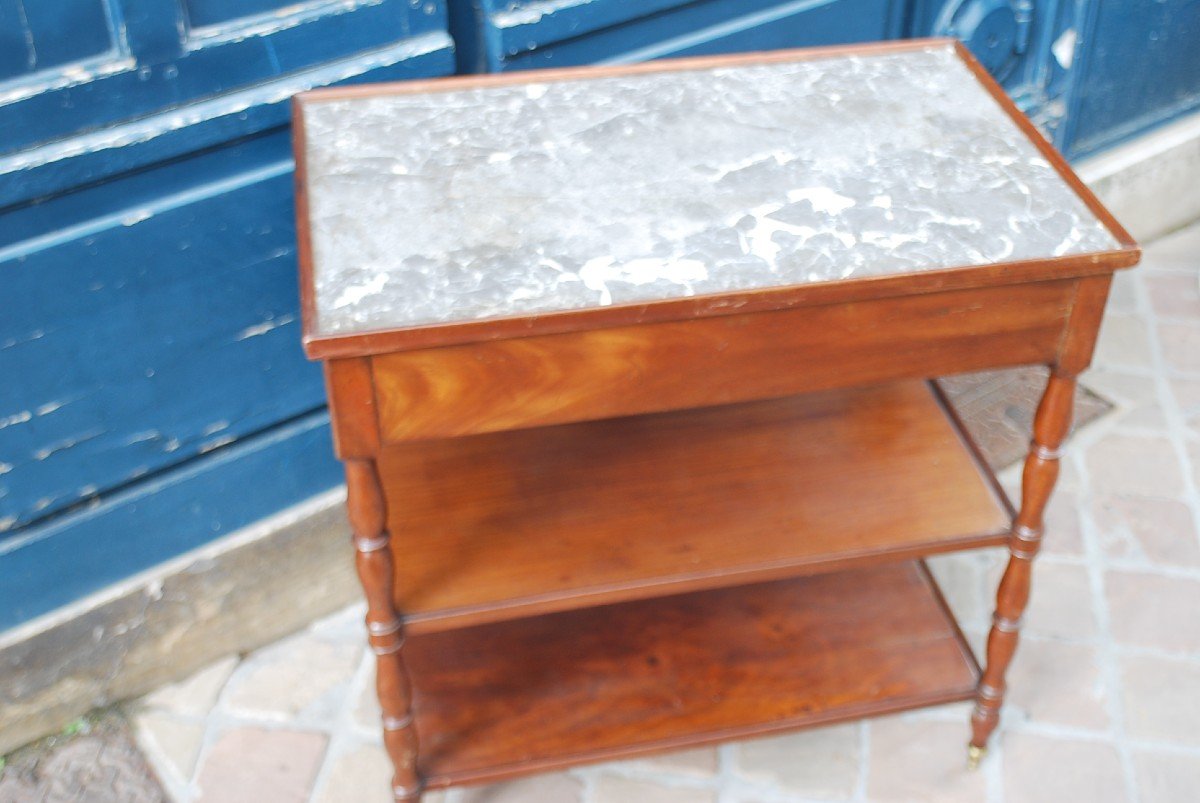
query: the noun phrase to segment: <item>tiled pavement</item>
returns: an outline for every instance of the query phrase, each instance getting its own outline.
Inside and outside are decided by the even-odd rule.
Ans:
[[[602,765],[510,784],[427,795],[429,803],[796,803],[804,801],[979,801],[989,803],[1192,803],[1200,799],[1200,294],[1200,226],[1154,244],[1141,269],[1118,276],[1089,385],[1118,404],[1116,411],[1073,435],[1034,582],[1034,596],[1012,673],[1010,698],[990,755],[977,773],[965,770],[966,704],[643,760]],[[130,708],[139,740],[173,800],[225,803],[386,803],[389,772],[378,735],[378,713],[372,697],[372,665],[362,645],[361,610],[355,607],[314,625],[309,630],[244,658],[220,661],[181,684],[159,691]],[[978,647],[984,635],[1003,555],[996,551],[939,558],[933,566],[971,641]],[[1002,478],[1011,486],[1018,477],[1010,470]]]

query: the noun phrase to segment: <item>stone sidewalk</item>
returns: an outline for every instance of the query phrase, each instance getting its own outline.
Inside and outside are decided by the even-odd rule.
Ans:
[[[965,770],[967,704],[642,760],[602,765],[515,783],[426,796],[428,803],[774,803],[812,801],[949,801],[968,803],[1192,803],[1200,798],[1200,403],[1200,226],[1154,244],[1141,268],[1118,276],[1093,370],[1084,383],[1118,404],[1117,410],[1073,435],[1034,581],[1034,596],[1011,677],[1012,689],[991,753],[977,773]],[[231,657],[127,707],[138,741],[166,791],[147,791],[145,799],[223,803],[387,803],[389,770],[380,743],[370,661],[362,643],[362,610],[354,607],[245,658]],[[984,638],[1004,554],[995,550],[938,558],[932,565],[969,638],[977,648]],[[11,797],[12,803],[34,800],[126,800],[95,788],[78,796]],[[0,803],[18,787],[11,781],[14,765],[0,783]],[[1001,476],[1012,492],[1016,469]]]
[[[1001,731],[988,758],[977,773],[965,770],[966,704],[644,760],[603,765],[509,784],[426,796],[430,803],[793,803],[801,801],[977,801],[989,803],[1194,803],[1200,796],[1200,455],[1200,226],[1156,243],[1139,270],[1118,275],[1089,386],[1118,403],[1118,410],[1074,435],[1054,506]],[[361,609],[351,609],[241,661],[231,658],[140,702],[134,716],[140,741],[174,801],[253,802],[386,803],[389,770],[380,745],[370,661],[362,646]],[[940,558],[933,567],[973,644],[984,638],[1003,555],[995,550]],[[1003,478],[1010,487],[1018,479],[1011,469]]]

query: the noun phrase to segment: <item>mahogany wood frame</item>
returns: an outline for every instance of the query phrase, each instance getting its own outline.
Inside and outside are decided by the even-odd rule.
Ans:
[[[320,90],[296,98],[297,205],[305,352],[324,361],[336,452],[346,464],[349,508],[359,571],[368,600],[367,631],[375,654],[387,749],[395,767],[394,790],[397,801],[418,801],[422,791],[410,682],[404,659],[404,620],[393,589],[393,564],[404,552],[386,529],[386,500],[377,462],[383,448],[411,439],[450,437],[764,398],[898,379],[1031,363],[1050,365],[1051,377],[1039,407],[1023,482],[1023,500],[1008,539],[1011,560],[1000,584],[984,674],[977,688],[970,746],[977,758],[995,728],[1030,584],[1031,563],[1041,542],[1044,510],[1057,476],[1061,446],[1068,432],[1075,379],[1090,361],[1113,270],[1134,265],[1141,255],[1135,243],[966,50],[955,42],[959,55],[1002,107],[1118,241],[1119,248],[1103,253],[835,282],[587,310],[332,336],[319,333],[315,311],[305,178],[303,104],[334,98],[452,90],[471,87],[790,61],[848,53],[867,54],[923,48],[946,40],[917,41],[690,59],[606,68],[584,68]],[[705,383],[691,379],[707,371]]]

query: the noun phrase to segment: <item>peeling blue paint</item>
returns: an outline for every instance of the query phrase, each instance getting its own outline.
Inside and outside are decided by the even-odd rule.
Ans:
[[[148,0],[40,0],[38,17],[27,24],[4,17],[0,0],[0,37],[27,37],[50,61],[0,51],[0,298],[7,300],[0,324],[0,498],[0,628],[23,620],[327,488],[340,478],[327,441],[320,370],[302,357],[299,342],[288,101],[297,90],[334,83],[433,76],[452,72],[453,58],[444,4],[434,1],[413,9],[408,0],[359,0],[298,4],[284,0],[190,0],[186,5]]]
[[[287,100],[298,90],[335,83],[431,77],[459,72],[500,71],[951,33],[966,38],[1025,110],[1071,155],[1089,154],[1200,106],[1200,7],[1192,0],[1103,4],[1096,0],[347,0],[298,3],[288,0],[41,0],[24,3],[25,19],[6,17],[0,2],[0,297],[7,301],[0,320],[0,524],[0,629],[34,616],[331,486],[340,477],[327,443],[320,372],[300,356]],[[986,5],[997,17],[973,13]]]
[[[205,544],[215,538],[329,488],[340,482],[341,468],[332,455],[327,414],[318,411],[168,472],[118,491],[0,541],[0,630],[12,627]]]

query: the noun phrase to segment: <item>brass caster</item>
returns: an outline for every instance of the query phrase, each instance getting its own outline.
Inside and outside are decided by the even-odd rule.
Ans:
[[[986,755],[986,748],[968,745],[967,766],[968,770],[974,771],[978,769],[982,760]]]

